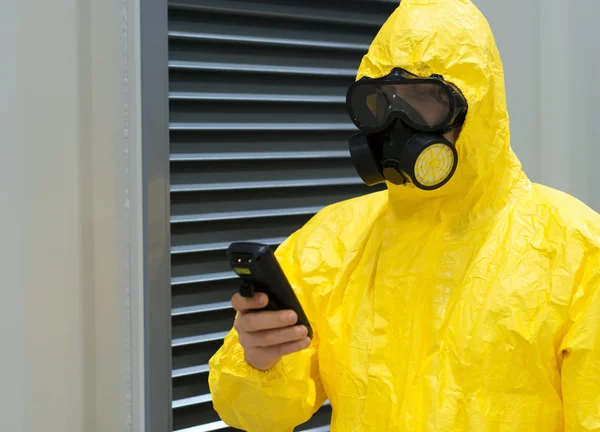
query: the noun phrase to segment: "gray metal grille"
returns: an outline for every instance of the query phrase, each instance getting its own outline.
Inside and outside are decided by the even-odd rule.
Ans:
[[[173,403],[174,430],[207,431],[233,431],[222,423],[213,409],[207,381],[209,359],[219,347],[233,322],[234,313],[228,301],[238,284],[225,259],[225,250],[230,242],[240,240],[259,241],[276,246],[325,205],[373,191],[363,185],[353,169],[347,148],[348,137],[355,131],[345,112],[345,91],[354,78],[360,60],[378,29],[398,3],[385,1],[257,0],[170,0],[169,5],[169,71],[171,190]],[[320,432],[329,430],[331,410],[327,403],[311,420],[296,430]]]

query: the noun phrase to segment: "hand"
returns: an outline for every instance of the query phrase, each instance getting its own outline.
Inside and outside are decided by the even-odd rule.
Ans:
[[[238,293],[232,297],[232,306],[238,313],[234,326],[237,331],[240,343],[244,349],[246,361],[253,367],[260,370],[268,370],[277,364],[283,356],[303,350],[310,346],[311,339],[307,337],[308,331],[304,325],[295,325],[298,319],[296,313],[290,310],[276,311],[255,311],[264,307],[268,304],[268,296],[263,293],[257,293],[251,298],[243,297]]]

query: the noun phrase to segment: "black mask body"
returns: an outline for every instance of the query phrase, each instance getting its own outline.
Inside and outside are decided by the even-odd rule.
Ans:
[[[412,130],[404,126],[394,126],[391,130],[380,133],[372,134],[358,133],[350,139],[349,146],[352,160],[359,175],[365,184],[372,186],[387,181],[398,186],[409,181],[421,189],[428,190],[437,189],[449,181],[456,169],[458,162],[458,155],[454,145],[438,133],[426,133]]]
[[[350,87],[347,97],[347,107],[353,121],[361,131],[350,139],[349,148],[354,165],[364,183],[370,186],[386,181],[398,185],[410,182],[420,189],[429,190],[440,188],[450,180],[458,165],[458,155],[454,144],[442,136],[463,122],[466,114],[466,103],[456,88],[437,75],[425,79],[416,77],[401,69],[395,69],[390,75],[374,80],[368,78],[357,81]]]

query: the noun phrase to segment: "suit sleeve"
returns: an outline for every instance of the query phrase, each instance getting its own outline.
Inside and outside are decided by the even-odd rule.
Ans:
[[[312,293],[313,287],[305,282],[301,269],[303,242],[300,240],[323,215],[312,219],[309,224],[286,240],[276,251],[276,256],[304,308],[313,329],[313,339],[310,347],[306,350],[283,357],[279,363],[268,371],[259,371],[247,364],[244,358],[244,351],[239,342],[236,330],[232,329],[226,338],[224,344],[209,362],[209,384],[215,410],[226,424],[248,432],[277,432],[292,431],[294,427],[308,421],[327,399],[321,383],[318,360],[319,332],[315,320],[317,314]]]
[[[582,279],[582,284],[576,292],[571,304],[570,321],[571,325],[562,343],[563,360],[561,373],[565,424],[565,432],[584,432],[595,431],[600,432],[600,260],[597,256],[587,267]]]

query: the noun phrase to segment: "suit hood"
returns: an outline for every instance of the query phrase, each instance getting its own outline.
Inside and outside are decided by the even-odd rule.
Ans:
[[[396,186],[388,183],[390,201],[408,211],[417,211],[421,217],[424,213],[441,217],[466,217],[470,220],[499,211],[509,199],[516,186],[528,188],[530,184],[522,170],[520,162],[512,150],[510,143],[509,116],[507,112],[503,66],[492,32],[486,19],[470,0],[404,0],[384,24],[373,41],[358,70],[357,80],[365,76],[376,78],[386,75],[395,67],[400,67],[418,76],[427,77],[434,73],[443,75],[444,79],[456,85],[466,98],[469,107],[465,122],[456,144],[459,160],[456,172],[448,183],[436,191],[423,191],[411,185]]]

